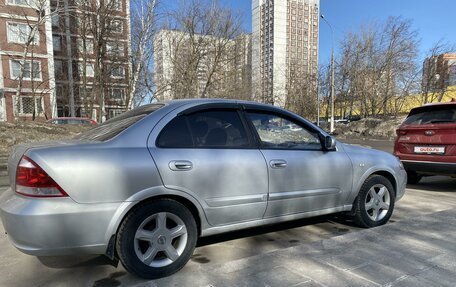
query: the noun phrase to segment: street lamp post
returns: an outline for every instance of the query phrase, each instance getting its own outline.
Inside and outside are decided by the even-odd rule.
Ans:
[[[334,31],[332,27],[323,14],[321,14],[321,17],[324,21],[330,28],[331,32],[332,45],[331,64],[331,112],[330,129],[330,133],[334,133],[334,100],[335,84],[334,86],[335,78],[335,69],[334,48]]]

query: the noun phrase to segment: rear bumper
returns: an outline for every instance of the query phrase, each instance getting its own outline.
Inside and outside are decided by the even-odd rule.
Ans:
[[[413,171],[421,174],[436,175],[443,175],[456,176],[456,163],[429,162],[425,161],[415,161],[403,160],[403,165],[407,171]]]
[[[78,204],[70,198],[60,198],[38,199],[28,198],[16,194],[9,188],[0,198],[0,215],[5,229],[13,245],[24,253],[37,256],[66,255],[86,253],[87,254],[105,254],[109,240],[108,227],[120,203],[94,204]]]

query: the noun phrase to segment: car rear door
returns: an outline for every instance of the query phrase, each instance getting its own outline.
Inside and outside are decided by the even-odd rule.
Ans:
[[[268,188],[268,172],[266,163],[260,151],[254,146],[254,142],[250,133],[236,108],[211,108],[183,113],[177,116],[168,116],[163,119],[167,124],[161,131],[157,138],[149,142],[149,148],[157,166],[165,186],[169,188],[183,191],[197,198],[203,206],[209,223],[214,226],[254,220],[262,218],[266,209]]]
[[[258,139],[261,143],[261,150],[267,162],[269,171],[269,187],[268,206],[264,217],[271,217],[315,211],[343,206],[343,200],[352,189],[352,163],[344,151],[323,151],[321,143],[317,132],[300,123],[286,115],[278,113],[252,109],[246,111],[246,115],[258,135]]]

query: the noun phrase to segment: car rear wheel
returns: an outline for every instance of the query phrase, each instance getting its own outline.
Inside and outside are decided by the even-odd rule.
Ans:
[[[168,276],[178,271],[187,263],[191,256],[195,247],[197,239],[197,230],[196,223],[190,211],[183,205],[176,201],[167,199],[161,199],[156,201],[146,203],[139,206],[132,211],[125,219],[119,228],[116,248],[121,262],[126,270],[143,278],[154,279]]]
[[[418,184],[419,182],[422,178],[423,177],[415,172],[411,171],[407,171],[407,183],[410,184]]]
[[[379,175],[373,175],[366,179],[366,180],[362,186],[354,204],[354,210],[355,214],[353,218],[356,224],[366,228],[379,226],[385,224],[390,218],[393,212],[395,201],[395,195],[393,187],[390,181],[384,177]]]

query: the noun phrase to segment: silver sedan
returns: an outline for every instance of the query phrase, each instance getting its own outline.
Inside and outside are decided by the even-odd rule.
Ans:
[[[344,212],[352,217],[357,224],[363,227],[372,227],[385,224],[391,216],[396,202],[405,194],[406,174],[399,160],[388,153],[342,144],[300,116],[276,107],[249,102],[221,100],[182,100],[143,106],[112,119],[69,141],[18,145],[9,158],[10,189],[0,198],[0,216],[13,245],[24,253],[40,256],[73,254],[77,253],[104,254],[114,260],[120,260],[127,270],[144,278],[156,278],[170,275],[184,266],[191,256],[198,238],[230,231],[333,213]]]

